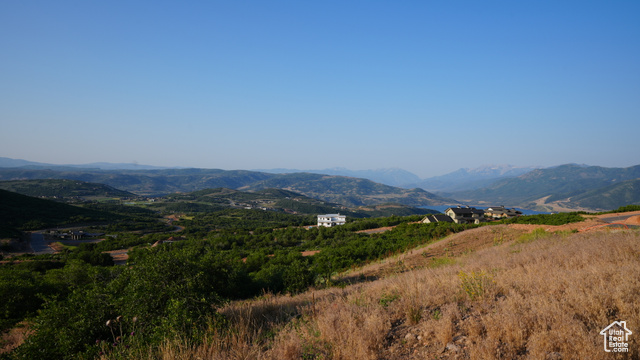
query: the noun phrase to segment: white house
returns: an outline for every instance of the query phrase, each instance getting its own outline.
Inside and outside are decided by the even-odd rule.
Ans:
[[[318,227],[322,226],[327,227],[331,227],[339,225],[344,225],[346,222],[346,215],[334,214],[327,214],[323,215],[318,215],[317,218],[318,224],[317,222]]]

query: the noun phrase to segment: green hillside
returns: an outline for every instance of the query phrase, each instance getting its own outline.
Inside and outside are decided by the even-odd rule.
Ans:
[[[35,230],[49,227],[64,226],[81,223],[84,224],[121,220],[123,217],[106,212],[83,208],[48,200],[31,197],[4,190],[0,190],[0,217],[4,228],[23,230]]]
[[[326,213],[339,213],[358,218],[397,215],[401,216],[433,213],[437,211],[412,207],[398,204],[392,205],[361,207],[357,209],[348,208],[342,205],[323,201],[308,197],[292,191],[271,188],[255,191],[242,191],[224,188],[208,189],[182,194],[170,194],[163,199],[159,199],[153,207],[161,210],[191,213],[219,211],[228,208],[259,209],[310,215]]]
[[[137,197],[132,193],[116,189],[110,186],[102,184],[85,182],[76,180],[54,179],[39,179],[37,180],[26,180],[0,181],[0,189],[19,193],[27,196],[38,197],[53,198],[62,200],[108,198],[118,198]]]
[[[640,180],[630,180],[594,190],[588,191],[577,196],[572,197],[570,203],[583,207],[590,208],[613,209],[630,204],[640,204]]]
[[[284,189],[325,201],[350,206],[374,205],[388,203],[395,203],[413,206],[425,206],[458,203],[454,200],[446,199],[420,189],[408,190],[376,183],[369,180],[340,176],[333,176],[305,173],[283,174],[269,174],[260,172],[236,170],[230,171],[211,169],[128,170],[109,171],[93,170],[64,171],[21,169],[0,169],[0,180],[35,179],[65,179],[78,180],[91,183],[99,183],[140,195],[162,195],[181,192],[191,192],[205,189],[222,188],[256,191],[271,188]]]
[[[541,198],[549,196],[547,202],[569,198],[578,199],[578,196],[585,195],[584,203],[595,209],[605,209],[614,208],[629,203],[629,201],[611,201],[603,196],[599,198],[598,193],[606,192],[608,187],[621,182],[640,179],[640,165],[626,168],[608,168],[596,166],[582,166],[569,164],[551,168],[534,170],[518,177],[500,180],[485,188],[471,191],[458,192],[447,194],[463,201],[479,203],[485,202],[507,204],[511,206],[530,207],[532,202]],[[592,199],[586,202],[586,197],[590,197]],[[609,207],[615,202],[615,206]]]
[[[421,189],[404,189],[381,184],[365,179],[354,178],[306,173],[297,173],[295,174],[285,174],[277,175],[272,178],[255,183],[242,189],[258,190],[268,188],[278,188],[293,191],[311,197],[348,206],[360,206],[393,203],[414,206],[423,206],[456,203],[455,200],[443,198]]]

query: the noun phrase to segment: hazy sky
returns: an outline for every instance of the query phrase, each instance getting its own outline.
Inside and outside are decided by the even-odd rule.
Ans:
[[[640,165],[640,1],[426,1],[138,1],[43,1],[3,0],[0,7],[0,156],[50,163],[131,162],[153,165],[232,169],[281,168],[316,169],[339,167],[354,169],[403,168],[426,178],[466,167],[495,164],[551,166],[572,162],[614,167]]]

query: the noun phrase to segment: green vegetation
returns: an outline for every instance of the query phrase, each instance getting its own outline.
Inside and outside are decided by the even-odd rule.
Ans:
[[[0,190],[0,218],[3,219],[3,226],[8,230],[12,229],[25,230],[34,230],[48,227],[61,226],[72,224],[79,224],[102,223],[123,220],[123,217],[112,213],[83,208],[22,195],[4,190]]]
[[[0,189],[18,193],[29,196],[62,200],[78,200],[86,198],[124,198],[129,197],[134,198],[138,196],[126,191],[119,190],[107,185],[95,183],[89,183],[75,180],[57,179],[44,179],[40,180],[28,180],[0,181]]]
[[[510,178],[497,181],[486,188],[453,193],[452,197],[468,199],[474,202],[488,201],[494,203],[507,203],[522,207],[528,207],[536,200],[549,196],[545,202],[550,202],[571,198],[569,204],[577,207],[581,206],[594,209],[609,209],[629,204],[639,203],[638,192],[640,173],[640,165],[624,168],[607,168],[596,166],[590,166],[586,167],[573,164],[568,164],[551,168],[533,170],[528,173],[515,178]]]
[[[130,170],[109,171],[105,170],[39,170],[17,169],[0,169],[0,180],[27,179],[70,179],[88,182],[105,184],[117,189],[125,190],[139,195],[158,196],[175,193],[185,193],[215,188],[238,189],[256,191],[276,188],[290,191],[323,201],[345,205],[350,207],[391,203],[397,203],[412,206],[422,206],[441,203],[452,202],[452,200],[440,197],[420,189],[404,189],[375,183],[369,180],[346,177],[304,173],[286,174],[271,174],[249,171],[230,171],[211,169]]]
[[[584,219],[579,212],[568,212],[570,213],[546,214],[542,214],[516,217],[508,219],[502,221],[502,223],[511,224],[526,224],[549,225],[562,225],[570,223],[583,221]]]
[[[537,228],[532,231],[533,232],[527,233],[522,235],[516,239],[515,244],[520,244],[527,243],[541,239],[549,237],[553,234],[552,233],[548,233],[545,229],[541,228]]]
[[[458,274],[461,284],[462,289],[468,296],[471,300],[475,300],[483,297],[494,286],[495,282],[492,276],[484,271],[473,271],[469,273],[465,273],[464,271],[460,271]]]
[[[225,321],[216,311],[215,305],[233,299],[250,298],[268,292],[298,293],[312,286],[331,286],[334,273],[414,247],[468,227],[454,224],[416,224],[421,215],[352,219],[344,226],[332,228],[309,227],[316,222],[315,216],[288,214],[284,212],[227,208],[210,212],[196,212],[172,224],[185,229],[170,234],[152,206],[141,207],[111,204],[85,204],[83,208],[11,194],[6,197],[18,196],[26,209],[53,206],[59,210],[101,214],[116,221],[100,228],[107,229],[111,226],[120,230],[98,243],[85,243],[68,248],[55,255],[25,255],[0,267],[1,315],[0,324],[5,330],[27,318],[34,333],[7,358],[93,358],[104,352],[126,354],[125,345],[133,349],[142,349],[174,336],[199,341],[202,329],[225,326]],[[113,266],[113,261],[104,251],[129,248],[128,266]],[[370,235],[357,231],[394,225],[394,230]],[[123,231],[125,221],[146,230],[142,232]],[[152,243],[172,237],[179,241],[150,248]],[[253,195],[236,193],[236,199],[255,200]],[[303,256],[302,251],[317,250],[314,256]],[[154,221],[164,232],[149,225]],[[66,222],[68,218],[62,217],[55,221]],[[20,210],[17,203],[12,208]]]
[[[622,206],[615,210],[612,210],[604,213],[616,213],[629,212],[640,211],[640,205],[625,205],[627,206]]]
[[[312,206],[320,205],[295,193],[280,191],[246,193],[225,189],[214,189],[195,193],[172,195],[149,204],[129,205],[113,203],[89,203],[79,207],[4,192],[2,206],[24,216],[12,226],[28,228],[25,224],[32,220],[59,225],[85,215],[93,228],[109,234],[102,242],[80,244],[53,255],[24,255],[0,266],[0,324],[3,331],[26,319],[34,332],[21,347],[5,357],[9,359],[32,358],[52,359],[95,358],[102,353],[126,359],[128,354],[160,345],[165,339],[178,337],[194,344],[202,340],[203,331],[214,329],[226,330],[227,320],[216,309],[230,300],[258,297],[266,292],[295,294],[313,287],[332,286],[337,273],[440,239],[450,234],[479,226],[448,223],[421,224],[422,215],[350,218],[346,225],[330,228],[315,228],[315,215],[259,209],[268,204],[289,200]],[[473,300],[491,286],[488,276],[472,274],[461,276],[464,290]],[[581,220],[579,213],[521,217],[508,221],[520,223],[563,223]],[[104,251],[128,249],[128,266],[113,266],[113,260]],[[171,205],[196,205],[188,217],[170,213]],[[380,305],[389,306],[398,298],[392,293],[380,296]],[[451,265],[453,261],[447,258],[435,258],[431,267]],[[360,231],[383,227],[394,227],[388,231],[370,234]],[[415,308],[409,318],[419,322],[422,312]],[[227,203],[244,203],[237,208]],[[171,221],[160,215],[171,216]]]
[[[571,203],[574,203],[582,207],[589,208],[609,209],[614,208],[623,204],[640,204],[640,180],[635,179],[624,181],[600,188],[584,192],[584,193],[571,197]]]

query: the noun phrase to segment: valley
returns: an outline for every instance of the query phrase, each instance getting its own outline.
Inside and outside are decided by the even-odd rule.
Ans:
[[[3,331],[0,358],[61,358],[140,359],[155,358],[288,359],[311,358],[356,359],[460,359],[563,357],[600,358],[598,331],[621,316],[634,330],[639,324],[635,302],[618,300],[640,289],[632,280],[620,279],[612,292],[593,292],[602,305],[592,306],[592,283],[581,279],[609,279],[615,265],[636,272],[640,205],[624,205],[613,211],[527,215],[476,224],[422,223],[425,216],[438,211],[394,202],[405,197],[410,205],[421,196],[447,201],[424,192],[400,190],[366,180],[326,175],[298,174],[253,180],[263,175],[221,171],[163,170],[152,182],[183,182],[188,173],[192,185],[215,173],[215,183],[235,184],[236,188],[220,187],[151,195],[75,179],[0,180],[0,200],[0,248],[3,258],[0,264],[0,322]],[[316,226],[317,214],[346,214],[346,224],[329,228]],[[580,329],[573,340],[549,330],[565,325]],[[547,196],[536,200],[539,207],[566,200]],[[114,322],[125,330],[118,338],[114,334]],[[551,279],[541,292],[540,278]],[[637,343],[632,339],[630,346],[637,352]],[[164,178],[171,173],[182,180]],[[521,336],[509,336],[520,328]]]

